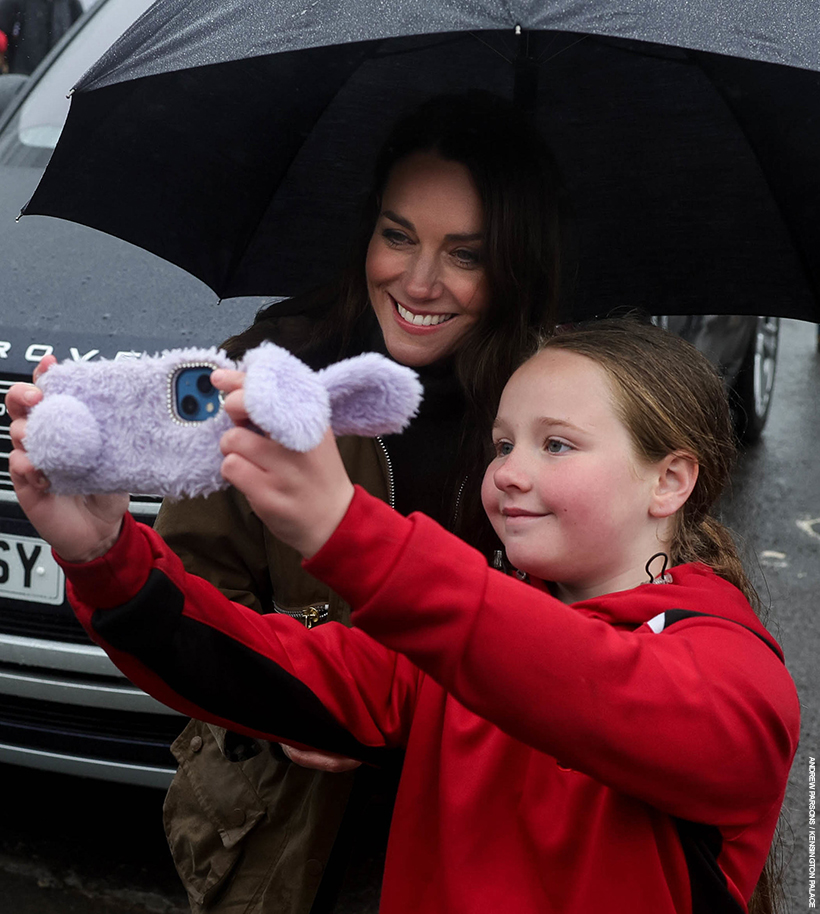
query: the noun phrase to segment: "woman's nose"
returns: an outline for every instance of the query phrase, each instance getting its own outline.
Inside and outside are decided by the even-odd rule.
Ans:
[[[409,297],[417,299],[429,299],[438,297],[441,293],[442,286],[437,258],[420,251],[409,261],[404,277],[404,287]]]

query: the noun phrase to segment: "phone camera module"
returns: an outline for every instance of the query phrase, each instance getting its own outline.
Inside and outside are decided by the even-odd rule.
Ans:
[[[221,393],[211,384],[210,375],[216,366],[203,364],[186,366],[177,370],[170,381],[170,403],[176,420],[186,424],[204,422],[218,414],[222,406]]]

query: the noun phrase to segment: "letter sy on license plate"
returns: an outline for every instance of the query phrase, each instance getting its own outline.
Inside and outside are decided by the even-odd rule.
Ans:
[[[64,573],[54,560],[49,546],[43,541],[33,537],[0,535],[0,598],[15,599],[26,601],[58,605],[62,603],[64,598]]]

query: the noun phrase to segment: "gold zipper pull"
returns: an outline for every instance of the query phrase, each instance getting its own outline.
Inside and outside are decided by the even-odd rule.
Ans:
[[[310,629],[319,622],[320,616],[318,609],[314,606],[310,606],[304,612],[304,623],[306,628]]]

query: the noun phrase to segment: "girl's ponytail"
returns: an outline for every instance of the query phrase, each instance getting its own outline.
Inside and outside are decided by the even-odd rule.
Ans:
[[[673,565],[691,562],[701,562],[709,566],[717,574],[730,582],[742,592],[754,609],[759,615],[761,606],[759,597],[745,571],[735,542],[729,530],[713,516],[707,515],[695,523],[682,515],[670,558]]]

